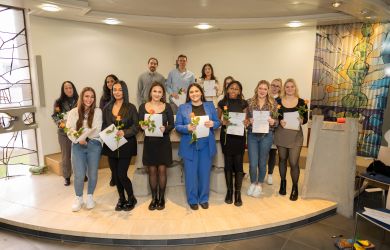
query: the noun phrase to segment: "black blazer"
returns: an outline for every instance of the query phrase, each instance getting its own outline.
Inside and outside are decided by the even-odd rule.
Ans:
[[[105,144],[101,153],[110,157],[118,158],[118,150],[119,150],[119,158],[130,158],[133,156],[137,155],[137,145],[136,136],[139,130],[138,117],[137,109],[133,104],[129,103],[123,103],[121,108],[118,113],[121,117],[121,121],[124,125],[123,129],[125,138],[128,142],[120,147],[119,149],[112,152]],[[109,103],[103,110],[103,121],[102,130],[103,130],[112,124],[116,124],[116,117],[112,113],[113,103]]]

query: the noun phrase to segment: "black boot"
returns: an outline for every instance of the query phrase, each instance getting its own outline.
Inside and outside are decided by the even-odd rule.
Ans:
[[[297,184],[293,184],[291,193],[290,198],[290,200],[295,201],[298,199],[298,186]]]
[[[235,184],[234,201],[234,205],[237,206],[242,206],[241,194],[241,190],[243,178],[243,172],[236,172],[235,175]]]
[[[70,184],[70,178],[65,178],[64,182],[64,186],[69,186]]]
[[[137,202],[136,198],[135,198],[133,194],[132,196],[130,196],[128,201],[125,205],[123,210],[128,211],[132,211],[130,210],[134,209],[135,206]]]
[[[116,203],[115,211],[119,211],[124,210],[125,204],[126,204],[126,200],[123,200],[119,199],[117,205]]]
[[[286,180],[281,180],[279,192],[280,195],[286,195]]]
[[[115,186],[116,185],[115,182],[114,178],[112,176],[111,179],[109,183],[110,186]]]
[[[233,202],[233,174],[231,170],[226,170],[225,168],[225,177],[227,189],[227,193],[225,199],[225,203],[230,204],[234,203]]]
[[[84,182],[87,182],[88,181],[88,177],[86,176],[85,175]]]
[[[160,190],[158,202],[157,206],[157,210],[163,210],[165,207],[165,190]]]
[[[152,199],[150,204],[149,205],[148,209],[152,211],[156,209],[158,204],[157,193],[157,191],[156,190],[152,190]]]

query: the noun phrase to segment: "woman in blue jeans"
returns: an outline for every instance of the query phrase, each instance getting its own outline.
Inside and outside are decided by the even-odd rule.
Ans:
[[[268,81],[262,80],[256,85],[254,96],[250,99],[248,101],[249,106],[247,110],[247,117],[249,120],[248,133],[248,137],[247,141],[248,147],[250,178],[251,184],[248,190],[247,195],[255,197],[259,197],[261,193],[265,175],[266,175],[266,165],[269,152],[273,142],[273,131],[279,120],[272,118],[277,112],[277,104],[273,97],[269,96],[269,91],[270,85]],[[253,112],[263,111],[269,112],[268,125],[269,123],[269,129],[268,133],[253,133]]]
[[[76,196],[75,200],[72,206],[72,211],[76,212],[80,210],[84,203],[83,199],[84,179],[87,173],[88,179],[88,190],[86,202],[86,208],[91,209],[95,207],[95,203],[93,199],[93,195],[97,181],[97,174],[102,146],[99,136],[102,125],[102,113],[101,109],[96,107],[96,98],[95,91],[89,87],[85,87],[82,91],[79,98],[77,106],[69,112],[66,125],[68,137],[72,142],[72,147],[71,151],[72,157],[72,163],[74,175],[74,185]],[[91,132],[85,140],[81,139],[80,134]],[[93,130],[92,132],[88,130]]]

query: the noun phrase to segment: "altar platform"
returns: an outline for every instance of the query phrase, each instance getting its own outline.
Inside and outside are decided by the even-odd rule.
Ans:
[[[227,241],[249,238],[284,231],[311,223],[336,213],[337,204],[330,201],[318,199],[299,199],[295,202],[289,201],[289,193],[291,189],[291,181],[288,181],[288,193],[285,197],[278,194],[279,184],[277,166],[274,173],[274,185],[264,184],[263,193],[260,198],[254,198],[246,195],[246,191],[249,185],[249,180],[245,178],[242,191],[243,207],[237,207],[224,203],[224,194],[214,192],[210,192],[210,208],[206,210],[200,208],[196,211],[191,210],[186,202],[184,186],[168,186],[166,196],[166,208],[161,211],[149,211],[150,196],[137,196],[138,202],[134,210],[127,212],[115,212],[114,208],[118,198],[116,188],[108,185],[110,176],[109,169],[105,168],[99,170],[98,182],[94,197],[97,204],[95,208],[91,210],[82,209],[78,212],[72,212],[71,207],[74,197],[73,186],[67,187],[63,186],[63,178],[51,172],[43,175],[35,176],[30,175],[13,177],[0,180],[0,228],[34,236],[55,239],[63,241],[84,242],[109,245],[150,246],[185,245]],[[133,176],[135,169],[134,164],[129,170],[129,176]],[[305,171],[301,170],[301,181]],[[248,167],[245,163],[246,173]]]

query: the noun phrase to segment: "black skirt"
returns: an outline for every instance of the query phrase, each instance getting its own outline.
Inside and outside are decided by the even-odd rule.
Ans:
[[[152,166],[163,165],[170,166],[172,163],[172,148],[170,139],[169,134],[164,134],[164,137],[153,137],[145,136],[144,143],[143,156],[142,160],[144,166]]]

